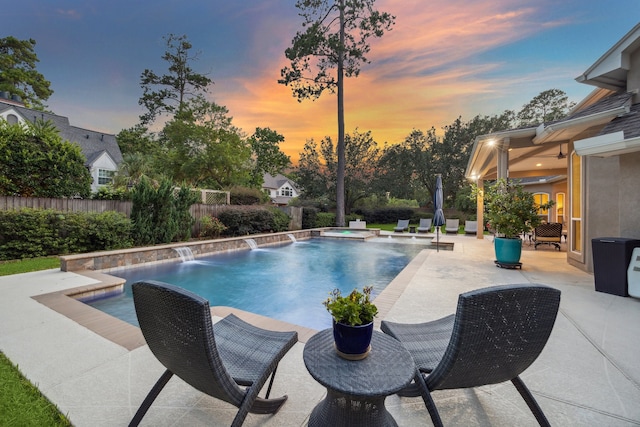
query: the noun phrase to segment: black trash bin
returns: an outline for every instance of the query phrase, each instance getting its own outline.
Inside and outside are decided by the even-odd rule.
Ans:
[[[598,291],[620,296],[628,296],[628,290],[627,271],[633,249],[640,246],[640,240],[636,239],[617,237],[602,237],[592,239],[593,269],[594,267],[595,290]]]

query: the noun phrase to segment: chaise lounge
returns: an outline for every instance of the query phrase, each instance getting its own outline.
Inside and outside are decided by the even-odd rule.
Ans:
[[[421,233],[422,232],[427,233],[431,232],[432,224],[432,219],[430,218],[421,218],[420,221],[419,225],[417,228],[417,232]]]
[[[409,224],[410,220],[398,220],[397,226],[394,228],[394,232],[399,232],[408,231],[409,227]]]
[[[476,221],[465,221],[464,230],[465,234],[477,234],[478,230],[478,222]]]
[[[445,230],[446,234],[458,234],[459,228],[459,219],[446,219],[446,221]]]

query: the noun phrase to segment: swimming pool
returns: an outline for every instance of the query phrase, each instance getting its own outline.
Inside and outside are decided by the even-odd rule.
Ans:
[[[373,242],[317,238],[265,248],[213,255],[186,262],[158,264],[110,273],[127,280],[123,294],[113,297],[87,303],[98,309],[137,326],[130,284],[140,280],[159,280],[185,288],[209,300],[211,306],[229,306],[284,321],[320,330],[331,326],[331,318],[322,304],[332,289],[338,288],[346,294],[354,288],[372,285],[376,297],[393,279],[426,245],[398,243],[391,240],[379,239]]]

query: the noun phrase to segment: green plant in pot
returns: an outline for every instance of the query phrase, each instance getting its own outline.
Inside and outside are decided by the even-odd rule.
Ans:
[[[371,302],[371,294],[373,287],[363,287],[362,293],[355,288],[348,296],[342,296],[340,289],[334,289],[323,303],[333,319],[333,331],[337,352],[341,357],[351,360],[359,360],[365,358],[370,350],[370,344],[373,331],[373,320],[378,311],[376,306]]]
[[[541,223],[541,218],[539,214],[539,209],[549,209],[555,203],[551,201],[539,206],[535,201],[533,193],[527,192],[519,182],[500,179],[487,188],[484,195],[485,209],[485,215],[489,228],[495,231],[496,235],[494,242],[497,261],[502,264],[517,264],[520,259],[522,247],[522,241],[520,237],[523,233],[529,232]]]

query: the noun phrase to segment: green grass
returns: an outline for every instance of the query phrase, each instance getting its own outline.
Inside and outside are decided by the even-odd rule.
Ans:
[[[17,367],[12,364],[1,351],[0,354],[0,426],[6,427],[51,426],[71,426],[69,420],[32,384],[21,374]]]
[[[34,258],[21,260],[5,261],[0,261],[0,276],[10,275],[43,270],[55,268],[59,268],[60,264],[59,258],[55,256],[50,257]]]
[[[2,352],[0,352],[0,426],[7,427],[72,426],[67,419],[34,385],[29,382]],[[46,257],[13,261],[0,262],[0,276],[50,269],[59,267],[61,261],[56,257]]]

